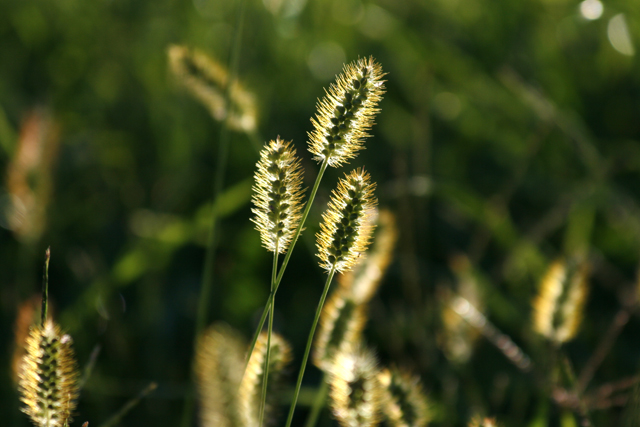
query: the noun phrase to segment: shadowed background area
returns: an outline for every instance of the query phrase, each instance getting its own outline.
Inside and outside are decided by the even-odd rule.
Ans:
[[[577,426],[586,411],[593,425],[638,425],[640,402],[636,387],[640,356],[637,271],[640,254],[640,65],[635,51],[640,44],[640,3],[635,1],[503,0],[209,0],[157,1],[0,0],[0,350],[0,418],[6,426],[28,426],[28,419],[21,412],[13,371],[27,324],[37,315],[45,248],[51,245],[50,295],[52,316],[72,336],[81,371],[100,348],[83,390],[73,425],[100,426],[153,380],[159,386],[121,421],[120,426],[178,426],[189,389],[196,314],[213,210],[218,213],[213,289],[207,322],[224,321],[250,340],[268,296],[272,261],[251,221],[251,187],[259,150],[270,139],[292,140],[302,160],[305,187],[312,186],[319,168],[306,147],[316,103],[345,63],[372,56],[384,67],[387,90],[364,151],[346,167],[327,171],[278,293],[273,326],[293,344],[291,388],[326,275],[318,265],[314,237],[331,191],[343,173],[364,165],[377,185],[379,204],[395,214],[399,235],[392,262],[369,306],[365,338],[383,364],[404,367],[419,375],[429,398],[433,426],[465,426],[473,415],[495,416],[501,426]],[[582,261],[590,290],[577,336],[558,350],[532,329],[533,302],[549,266],[564,257]],[[302,424],[321,374],[309,366],[294,425]],[[229,142],[225,170],[219,174],[220,144],[225,137]],[[318,426],[338,425],[324,412]],[[528,366],[514,352],[519,347],[531,359]],[[179,63],[187,50],[196,65]],[[608,350],[602,340],[620,334]],[[567,365],[584,381],[574,384]],[[572,401],[574,388],[586,409]],[[602,363],[593,369],[600,348]],[[216,181],[221,188],[213,203]],[[283,393],[284,408],[291,394]]]

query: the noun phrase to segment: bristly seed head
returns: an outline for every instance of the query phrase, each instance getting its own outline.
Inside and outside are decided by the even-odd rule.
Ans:
[[[380,419],[380,409],[382,388],[378,379],[378,371],[376,360],[373,354],[369,351],[357,347],[339,352],[336,356],[330,372],[329,379],[330,388],[329,395],[331,402],[332,412],[342,427],[367,427],[377,425]]]
[[[346,272],[354,266],[360,254],[366,252],[374,226],[371,219],[378,201],[373,194],[375,183],[370,183],[370,175],[363,170],[359,168],[353,171],[338,183],[338,188],[334,190],[326,212],[322,216],[321,230],[317,235],[318,256],[321,260],[320,265],[328,271]]]
[[[285,253],[301,220],[300,211],[304,205],[302,201],[303,193],[300,161],[296,156],[296,150],[292,147],[292,143],[283,141],[279,137],[274,141],[270,141],[261,152],[257,167],[253,189],[254,194],[252,200],[255,207],[252,211],[256,216],[251,220],[256,224],[256,228],[260,233],[263,246],[272,252]]]
[[[245,427],[261,427],[259,415],[262,393],[262,386],[264,379],[264,363],[266,355],[268,336],[266,332],[262,332],[257,339],[255,347],[251,355],[238,392],[238,403],[241,425]],[[263,425],[273,425],[276,420],[278,397],[282,387],[286,369],[292,358],[290,346],[286,340],[279,334],[273,333],[271,339],[271,347],[269,363],[267,392],[265,404],[265,417]]]
[[[329,371],[333,362],[335,354],[345,349],[358,345],[362,339],[362,333],[366,320],[366,304],[359,304],[350,298],[348,289],[339,286],[330,297],[324,306],[321,315],[319,328],[316,334],[313,357],[313,363],[325,372]]]
[[[360,59],[345,66],[342,73],[338,75],[335,83],[331,84],[325,96],[318,104],[318,112],[315,119],[311,120],[315,129],[309,133],[309,150],[317,161],[324,161],[327,157],[329,166],[338,167],[356,156],[358,151],[363,148],[363,141],[374,122],[374,116],[379,110],[377,106],[385,90],[381,66],[371,57],[367,59]]]
[[[78,395],[78,373],[70,336],[62,333],[61,329],[48,319],[43,326],[32,327],[26,341],[26,353],[23,359],[23,365],[20,372],[19,385],[22,401],[26,406],[22,409],[31,419],[34,424],[39,427],[65,427],[71,420],[71,414],[75,408]]]
[[[430,415],[426,397],[423,392],[418,377],[414,377],[406,373],[402,373],[395,368],[391,369],[384,369],[378,376],[380,382],[384,390],[382,399],[383,403],[383,412],[387,419],[389,425],[395,427],[422,427],[426,426],[430,419]]]
[[[533,303],[534,312],[533,323],[534,330],[557,344],[567,342],[573,339],[577,333],[583,317],[583,313],[588,293],[587,279],[588,275],[588,267],[587,263],[568,262],[560,260],[553,263],[541,282],[539,292]]]

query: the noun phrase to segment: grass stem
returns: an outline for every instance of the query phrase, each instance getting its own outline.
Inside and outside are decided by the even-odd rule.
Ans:
[[[214,283],[214,265],[217,242],[218,213],[216,209],[216,202],[222,190],[226,171],[230,139],[230,131],[226,121],[221,124],[215,175],[213,187],[213,204],[211,224],[203,271],[202,282],[198,302],[194,338],[194,348],[208,320],[208,315],[212,291]],[[230,105],[230,95],[233,84],[237,76],[245,11],[246,0],[242,0],[238,6],[238,13],[234,30],[234,37],[229,59],[229,73],[224,95],[226,105]],[[193,416],[194,404],[194,390],[189,390],[186,395],[181,427],[189,427]]]
[[[274,300],[270,305],[269,323],[268,327],[267,344],[263,373],[262,395],[260,409],[259,427],[263,426],[264,415],[266,400],[268,380],[270,359],[271,339],[273,327],[274,309]],[[273,262],[270,292],[274,293],[277,269],[278,251],[278,243],[276,243]]]
[[[48,304],[48,274],[50,259],[50,247],[48,247],[45,253],[45,262],[43,275],[42,294],[41,319],[41,327],[45,328],[44,327],[47,318]]]
[[[287,420],[286,427],[290,427],[295,409],[301,385],[314,337],[315,332],[331,283],[336,271],[335,265],[330,271],[327,278],[322,295],[317,308],[315,316],[307,341],[306,347],[296,385],[296,387]]]
[[[321,384],[316,394],[311,411],[303,427],[315,427],[317,420],[322,409],[325,405],[327,395],[329,386],[327,379],[326,372],[322,377]]]

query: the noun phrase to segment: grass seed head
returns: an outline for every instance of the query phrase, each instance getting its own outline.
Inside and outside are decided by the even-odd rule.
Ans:
[[[496,418],[492,418],[476,416],[469,422],[469,427],[497,427],[498,425],[495,419]]]
[[[236,80],[229,83],[229,74],[226,68],[203,52],[199,50],[177,45],[170,45],[167,51],[170,69],[180,82],[190,93],[194,97],[204,105],[209,111],[214,120],[225,121],[230,128],[238,131],[251,132],[255,130],[257,121],[257,108],[253,94],[249,92]],[[229,106],[224,96],[228,84],[232,84],[229,91]]]
[[[427,425],[430,419],[430,413],[426,397],[423,391],[418,378],[394,369],[384,369],[379,375],[379,380],[383,388],[383,412],[387,419],[389,425],[395,427],[423,427]]]
[[[266,332],[262,332],[259,336],[240,386],[238,397],[241,421],[241,425],[245,427],[260,427],[259,415],[261,394],[268,337]],[[277,406],[277,399],[282,387],[282,381],[287,367],[291,360],[291,349],[286,340],[281,335],[273,333],[271,337],[271,348],[269,360],[269,374],[267,388],[267,399],[265,403],[265,424],[272,424],[276,418],[275,410]]]
[[[272,252],[285,253],[301,220],[300,212],[304,205],[302,201],[303,194],[302,185],[302,175],[300,161],[296,156],[296,150],[292,147],[292,143],[283,141],[279,137],[275,140],[270,141],[261,152],[257,167],[253,189],[254,194],[252,200],[255,207],[252,211],[256,216],[251,220],[256,224],[256,228],[260,233],[263,246]]]
[[[329,394],[333,414],[342,427],[365,427],[378,425],[380,419],[380,401],[382,389],[378,377],[377,361],[370,351],[360,349],[357,345],[336,354],[329,376],[330,389]]]
[[[201,336],[198,341],[196,350],[195,369],[197,386],[200,403],[200,427],[229,427],[238,425],[239,414],[236,396],[243,372],[244,362],[244,343],[235,330],[224,324],[219,323],[208,328]]]
[[[379,110],[377,106],[385,91],[383,78],[384,74],[380,65],[371,57],[367,59],[360,59],[345,66],[342,73],[338,75],[335,83],[331,84],[325,96],[318,104],[318,112],[312,122],[315,129],[309,133],[310,143],[309,150],[317,161],[323,161],[327,158],[329,166],[338,167],[356,156],[358,151],[362,149],[364,139],[374,123],[374,116]]]
[[[26,341],[26,353],[23,359],[23,365],[19,375],[19,388],[21,395],[21,399],[25,406],[22,410],[29,416],[34,424],[39,427],[65,427],[71,420],[72,413],[75,408],[79,391],[78,386],[78,373],[70,336],[63,333],[59,327],[49,319],[41,326],[32,327]]]
[[[340,286],[348,292],[348,297],[358,304],[367,304],[375,294],[392,260],[398,234],[395,217],[391,212],[382,208],[377,216],[377,228],[374,240],[372,246],[366,255],[361,256],[359,261],[351,271],[340,276],[339,280]]]
[[[337,189],[333,191],[327,210],[323,215],[323,220],[320,231],[317,235],[318,256],[322,267],[328,271],[335,270],[342,273],[350,270],[367,249],[374,226],[371,219],[378,201],[373,194],[375,183],[371,183],[369,174],[362,169],[358,168],[340,180]]]
[[[585,263],[581,264],[559,260],[551,265],[541,282],[539,292],[533,303],[534,314],[533,321],[533,328],[538,333],[558,344],[572,340],[576,335],[582,320],[584,308],[588,294],[587,278],[588,274],[588,267]]]
[[[333,293],[323,308],[320,320],[320,326],[316,335],[313,357],[314,364],[325,372],[330,371],[336,353],[355,346],[360,343],[366,320],[366,305],[358,304],[353,300],[347,297],[347,290],[339,286]]]

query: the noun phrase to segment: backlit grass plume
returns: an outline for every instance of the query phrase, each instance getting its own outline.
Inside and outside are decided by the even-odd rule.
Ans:
[[[328,371],[331,367],[335,354],[340,351],[354,346],[360,342],[366,319],[365,314],[365,305],[359,304],[347,297],[348,293],[345,288],[339,287],[333,293],[325,305],[320,320],[320,327],[318,331],[314,346],[313,363],[324,371]]]
[[[285,253],[302,218],[300,212],[303,206],[302,176],[299,158],[296,157],[296,151],[290,142],[282,141],[279,137],[275,140],[270,141],[260,153],[253,189],[254,195],[252,200],[255,207],[252,211],[256,216],[252,221],[256,224],[256,228],[260,233],[263,246],[272,252]]]
[[[236,396],[243,372],[244,346],[241,339],[233,329],[224,324],[215,324],[207,329],[199,339],[196,350],[195,370],[200,404],[200,413],[201,427],[229,427],[238,425],[239,416]]]
[[[476,416],[469,422],[469,427],[497,427],[498,425],[495,419],[496,418],[492,418]]]
[[[252,94],[243,88],[237,80],[230,82],[228,70],[219,63],[201,51],[178,45],[171,45],[168,49],[168,56],[170,68],[181,84],[197,99],[208,108],[211,115],[217,121],[225,120],[231,129],[247,132],[251,132],[255,130],[257,119],[257,110],[255,100]],[[228,84],[232,84],[229,90],[230,106],[225,99],[225,93]]]
[[[383,389],[383,411],[387,419],[389,425],[395,427],[417,427],[426,426],[430,418],[429,410],[426,397],[423,392],[418,378],[401,372],[395,369],[384,369],[379,375],[379,379]]]
[[[341,275],[339,279],[340,286],[348,291],[349,297],[358,304],[364,304],[368,302],[376,292],[387,269],[392,259],[398,235],[395,216],[389,211],[385,209],[381,209],[377,217],[377,228],[374,241],[366,256],[362,256],[353,270],[346,274]]]
[[[538,333],[558,344],[569,341],[575,337],[583,317],[583,312],[588,293],[587,279],[588,275],[588,267],[585,263],[580,264],[567,262],[563,260],[558,260],[551,265],[541,282],[539,292],[533,303],[534,314],[533,319],[533,328]]]
[[[78,373],[70,336],[63,333],[58,326],[48,319],[43,325],[32,327],[26,341],[26,353],[23,359],[23,365],[19,375],[19,386],[22,402],[26,405],[22,409],[31,419],[34,424],[39,427],[66,427],[71,420],[71,414],[75,408],[78,395]]]
[[[358,168],[341,179],[336,190],[334,190],[326,212],[324,213],[320,231],[317,235],[317,246],[319,251],[320,265],[328,271],[346,272],[352,268],[362,253],[366,251],[373,228],[371,217],[377,204],[377,200],[373,194],[375,183],[370,183],[370,175],[362,169]]]
[[[335,83],[331,84],[325,96],[318,104],[318,112],[315,119],[311,119],[315,130],[309,133],[310,141],[309,150],[317,161],[327,161],[329,166],[338,167],[356,156],[358,151],[363,148],[363,141],[374,122],[374,116],[379,110],[377,106],[385,90],[382,78],[384,74],[380,65],[371,57],[367,59],[360,59],[345,66],[342,73],[338,75]]]
[[[241,383],[238,397],[241,421],[243,427],[257,427],[261,424],[259,416],[261,393],[261,386],[264,376],[264,362],[266,355],[268,333],[262,332],[250,357],[248,365]],[[265,419],[269,422],[275,421],[274,413],[285,370],[291,360],[291,350],[289,344],[279,334],[271,334],[271,348],[269,361],[267,398],[265,409]]]
[[[364,427],[377,425],[380,420],[381,393],[382,389],[378,377],[379,372],[375,358],[371,352],[354,346],[353,348],[338,353],[332,366],[329,378],[330,389],[329,394],[332,412],[342,427]]]

